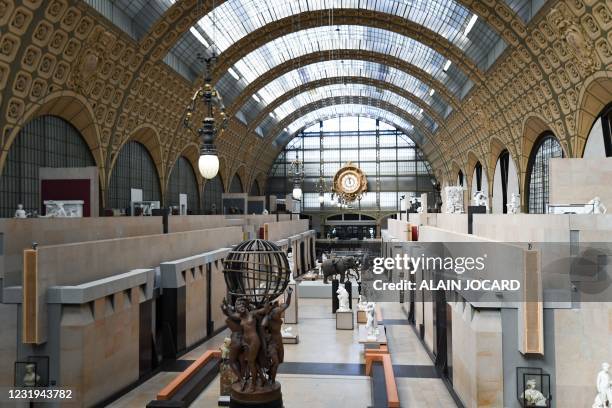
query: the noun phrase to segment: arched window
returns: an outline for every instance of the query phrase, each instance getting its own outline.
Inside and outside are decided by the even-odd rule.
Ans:
[[[95,166],[95,161],[87,144],[77,129],[68,122],[58,117],[46,115],[35,118],[26,124],[20,131],[10,149],[0,177],[0,217],[13,217],[18,204],[23,204],[26,211],[41,211],[41,207],[39,187],[39,167],[80,167]]]
[[[126,208],[130,207],[132,189],[138,189],[142,190],[142,199],[145,201],[161,201],[160,185],[158,176],[154,161],[144,145],[135,141],[130,141],[122,147],[116,160],[111,176],[108,193],[109,191],[109,208]]]
[[[210,180],[206,180],[204,184],[203,193],[203,199],[202,204],[203,210],[205,214],[222,214],[222,202],[223,184],[218,174],[216,177]]]
[[[242,182],[238,174],[235,174],[233,178],[232,179],[229,190],[229,193],[242,193],[243,191],[243,187]]]
[[[475,166],[476,185],[476,191],[483,191],[482,176],[482,166],[480,162],[477,162]]]
[[[462,170],[459,170],[457,178],[458,185],[463,187],[464,185],[464,176]]]
[[[256,179],[254,181],[251,187],[250,196],[259,196],[260,194],[260,189],[259,184]]]
[[[507,214],[508,194],[508,188],[509,170],[510,156],[508,150],[504,150],[500,155],[498,160],[500,168],[501,178],[502,202],[502,212]]]
[[[586,158],[595,158],[612,157],[612,103],[611,103],[603,109],[601,113],[593,123],[584,148],[583,157]]]
[[[175,164],[170,175],[167,196],[167,205],[174,207],[180,207],[180,194],[187,194],[187,210],[191,213],[199,213],[199,197],[197,181],[192,165],[190,163],[185,157],[181,156]]]
[[[549,202],[549,162],[550,158],[563,157],[563,151],[561,145],[552,133],[544,133],[535,143],[530,156],[527,169],[527,200],[529,213],[546,213],[546,207]]]

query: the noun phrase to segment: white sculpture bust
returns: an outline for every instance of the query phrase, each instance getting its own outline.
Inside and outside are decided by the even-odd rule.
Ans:
[[[345,286],[340,285],[337,290],[336,292],[338,296],[339,303],[339,307],[336,312],[346,312],[350,311],[349,299],[349,295],[347,291],[344,287]]]
[[[610,366],[608,363],[604,362],[602,365],[602,370],[598,373],[596,382],[597,392],[594,403],[592,407],[595,408],[605,408],[611,404],[612,404],[612,386],[610,374],[609,372]]]
[[[535,379],[531,379],[527,381],[526,386],[527,387],[521,396],[528,405],[528,406],[543,407],[547,407],[547,399],[540,391],[536,389],[536,383]]]
[[[510,203],[507,204],[508,213],[515,214],[517,214],[521,212],[520,198],[520,194],[514,193],[512,193]]]
[[[23,204],[18,204],[17,209],[15,213],[14,218],[21,218],[19,219],[27,218],[27,216],[25,211],[23,208]]]
[[[487,198],[485,194],[481,191],[476,191],[473,196],[473,204],[476,206],[486,206],[487,204]]]
[[[590,200],[585,207],[585,213],[588,214],[606,214],[607,210],[607,207],[602,203],[601,202],[600,197],[597,196]]]
[[[31,363],[30,364],[26,364],[25,369],[25,373],[23,378],[23,382],[24,386],[29,387],[35,387],[39,381],[40,380],[40,376],[39,375],[35,373],[35,364]]]

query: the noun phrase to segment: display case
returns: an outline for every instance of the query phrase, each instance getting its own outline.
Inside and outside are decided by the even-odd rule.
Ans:
[[[552,395],[550,385],[550,375],[544,372],[541,368],[531,367],[517,367],[517,397],[521,407],[525,408],[546,407],[551,407]]]
[[[134,216],[149,216],[153,215],[153,209],[160,209],[160,201],[132,201],[131,204],[131,214]]]

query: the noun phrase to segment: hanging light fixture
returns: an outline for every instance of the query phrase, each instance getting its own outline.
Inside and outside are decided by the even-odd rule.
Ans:
[[[200,139],[200,156],[198,162],[198,167],[201,175],[206,179],[212,179],[218,174],[219,166],[219,161],[216,148],[214,144],[214,139],[225,129],[228,120],[222,98],[218,90],[212,85],[212,72],[217,59],[216,53],[213,49],[209,58],[198,57],[204,60],[205,64],[204,85],[196,90],[188,106],[184,122],[185,127],[198,135]],[[196,110],[198,101],[202,102],[204,112],[204,116],[201,127],[194,131],[192,124],[192,118]],[[213,3],[213,26],[216,21],[214,2]],[[216,41],[213,41],[213,46],[215,46]]]
[[[217,89],[213,87],[211,75],[214,64],[218,58],[214,54],[209,58],[205,59],[206,65],[206,72],[203,86],[198,89],[194,94],[188,107],[184,122],[185,127],[193,131],[192,124],[192,118],[197,107],[197,102],[201,101],[204,107],[204,117],[202,121],[202,125],[195,131],[198,135],[200,139],[200,156],[198,162],[198,167],[201,175],[206,179],[212,179],[217,175],[219,168],[219,161],[214,141],[217,136],[227,126],[227,118],[222,99]],[[216,115],[219,120],[217,123]]]
[[[302,163],[298,157],[298,153],[296,150],[296,156],[295,160],[291,162],[290,166],[290,173],[293,177],[293,187],[292,194],[293,198],[297,200],[301,200],[302,196],[302,191],[301,186],[303,175],[304,175]]]

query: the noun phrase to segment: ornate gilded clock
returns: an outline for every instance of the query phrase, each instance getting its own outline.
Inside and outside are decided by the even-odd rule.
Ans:
[[[363,194],[367,192],[367,180],[366,176],[361,169],[349,162],[337,171],[334,177],[332,190],[334,194],[338,195],[344,202],[351,202],[361,199]]]

